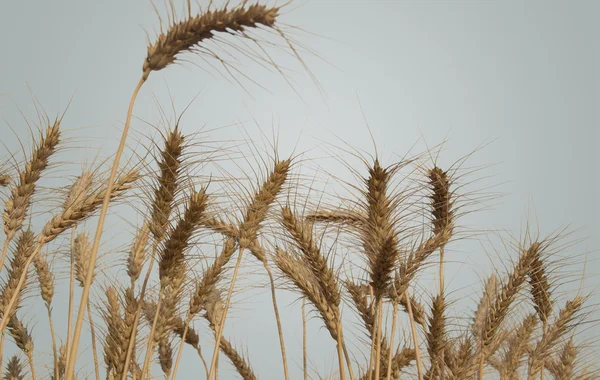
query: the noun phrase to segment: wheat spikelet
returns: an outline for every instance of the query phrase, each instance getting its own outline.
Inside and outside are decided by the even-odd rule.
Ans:
[[[476,338],[477,342],[481,342],[483,336],[485,325],[491,306],[492,300],[494,300],[498,291],[498,281],[496,276],[492,273],[486,282],[482,296],[479,302],[473,318],[471,330],[474,337]]]
[[[255,380],[257,379],[248,361],[241,355],[237,351],[229,341],[223,337],[221,337],[219,347],[228,358],[236,369],[243,380]],[[223,305],[217,289],[213,289],[211,293],[207,297],[205,306],[207,311],[205,317],[209,322],[210,327],[216,334],[216,327],[221,325],[224,314]]]
[[[310,227],[295,217],[291,209],[287,206],[282,209],[283,223],[287,230],[293,238],[295,245],[301,250],[303,259],[311,270],[323,293],[329,303],[335,305],[340,305],[341,297],[339,290],[339,286],[332,268],[329,267],[327,261],[323,256],[319,248],[314,241]]]
[[[415,360],[416,354],[414,349],[407,348],[403,348],[396,353],[392,358],[391,365],[391,379],[400,379],[402,375],[405,368],[409,366],[411,362]],[[380,380],[386,379],[387,365],[387,359],[381,361],[382,369],[380,376]],[[375,369],[360,376],[360,380],[375,379]],[[383,354],[384,350],[382,348],[382,357],[386,356]]]
[[[23,367],[17,355],[13,355],[8,362],[6,368],[5,373],[3,377],[4,380],[24,380],[25,376],[23,372]]]
[[[366,329],[369,333],[372,339],[374,338],[372,335],[374,330],[375,322],[375,314],[372,306],[368,299],[368,290],[365,289],[365,287],[348,280],[345,282],[346,287],[357,310],[363,322]]]
[[[204,226],[216,232],[232,238],[239,239],[239,232],[237,227],[221,220],[215,217],[206,217],[203,222]]]
[[[10,334],[13,338],[17,347],[24,353],[28,356],[32,354],[34,347],[32,336],[30,334],[27,329],[19,319],[14,314],[10,319],[7,326]]]
[[[389,285],[392,280],[392,273],[399,255],[396,235],[393,228],[392,215],[393,210],[392,203],[387,192],[391,174],[390,170],[381,167],[378,160],[374,161],[373,167],[369,168],[369,176],[366,182],[367,186],[366,196],[367,200],[367,219],[361,232],[361,239],[369,264],[371,280],[376,299],[380,300],[386,292]]]
[[[531,266],[532,257],[531,252],[536,251],[540,243],[533,243],[528,249],[523,250],[520,258],[506,282],[491,302],[491,306],[486,318],[482,336],[482,344],[484,347],[492,344],[500,327],[508,313],[509,309],[526,278]]]
[[[119,337],[116,343],[119,343],[117,364],[115,362],[115,377],[118,379],[122,377],[124,372],[128,371],[130,369],[125,368],[125,357],[127,354],[129,341],[133,335],[137,335],[137,331],[134,331],[134,321],[137,311],[138,304],[132,288],[126,288],[124,296],[124,304],[123,317],[120,322],[121,330],[119,333]]]
[[[93,173],[90,171],[84,171],[81,175],[77,177],[70,188],[67,196],[63,204],[64,209],[71,207],[77,208],[88,196],[93,184]]]
[[[245,213],[243,221],[239,228],[239,243],[241,247],[249,247],[256,238],[259,229],[261,224],[265,219],[270,206],[275,200],[278,194],[280,193],[287,178],[291,162],[289,159],[276,162],[274,168],[260,188],[255,194],[251,202],[248,206]]]
[[[181,270],[184,259],[184,252],[190,244],[190,239],[200,223],[206,208],[208,198],[204,188],[199,191],[194,191],[191,195],[182,218],[180,218],[176,226],[170,233],[164,245],[164,249],[159,254],[159,274],[162,283],[166,284],[171,279],[179,276],[177,271]]]
[[[409,254],[405,262],[400,265],[400,270],[396,275],[393,284],[390,288],[389,295],[399,303],[401,298],[404,297],[410,283],[418,271],[429,256],[442,245],[446,243],[449,238],[449,234],[442,232],[441,234],[437,234],[432,236],[422,243],[413,251]]]
[[[506,351],[500,364],[500,370],[501,378],[509,380],[518,378],[517,371],[521,364],[524,356],[529,348],[531,337],[538,322],[535,315],[528,315],[521,323],[508,339]]]
[[[321,210],[309,213],[305,218],[307,222],[316,222],[327,223],[344,224],[356,226],[360,226],[364,221],[365,218],[358,213],[349,211],[339,210],[332,211],[324,210]]]
[[[54,380],[56,380],[61,379],[64,375],[66,367],[67,344],[62,344],[60,347],[59,352],[59,356],[56,364],[57,366],[56,371],[53,371],[52,378]],[[54,373],[58,373],[58,379],[56,379]]]
[[[88,234],[83,233],[79,233],[74,240],[73,252],[72,253],[74,261],[75,267],[75,278],[81,287],[83,287],[85,283],[85,279],[87,272],[89,268],[89,259],[91,251],[91,246]]]
[[[0,187],[6,187],[11,183],[11,179],[9,175],[7,174],[1,173],[0,176]]]
[[[160,160],[158,161],[159,171],[157,178],[157,185],[154,189],[154,195],[150,217],[149,227],[151,232],[157,241],[161,241],[166,234],[171,212],[173,207],[173,203],[178,186],[178,181],[179,173],[182,162],[182,157],[184,137],[176,126],[172,131],[168,132],[164,139],[164,147],[160,152]]]
[[[135,282],[138,278],[141,272],[148,243],[149,237],[149,233],[148,224],[145,222],[141,229],[137,233],[129,253],[127,261],[127,272],[132,281]]]
[[[549,355],[550,351],[564,335],[568,331],[573,327],[572,323],[583,304],[583,299],[579,296],[571,300],[567,301],[564,307],[560,310],[559,314],[553,323],[547,329],[533,351],[530,355],[529,372],[530,377],[536,376],[542,368],[544,359]]]
[[[413,297],[408,297],[410,298],[411,306],[413,317],[415,322],[424,327],[426,324],[426,315],[425,310],[423,305],[416,301]],[[408,305],[406,297],[401,297],[398,301],[403,308],[406,313],[408,313]]]
[[[146,59],[143,66],[144,77],[148,76],[150,72],[161,70],[176,60],[178,54],[191,50],[205,40],[213,37],[215,32],[224,32],[232,34],[242,32],[248,28],[254,28],[261,24],[267,27],[273,28],[278,14],[278,8],[271,8],[256,4],[245,7],[245,3],[241,6],[231,9],[225,9],[204,12],[174,24],[170,26],[166,33],[161,33],[153,44],[149,45]]]
[[[427,346],[430,362],[430,367],[426,376],[426,378],[432,379],[437,378],[443,378],[444,367],[444,355],[447,348],[446,331],[445,300],[443,295],[439,294],[433,298],[431,314],[428,320],[428,328],[426,336]]]
[[[0,297],[0,310],[2,313],[3,319],[7,318],[7,314],[11,317],[17,308],[20,301],[22,290],[19,284],[20,279],[27,276],[27,262],[33,252],[34,242],[34,233],[30,230],[22,230],[18,238],[13,258],[10,261],[7,280],[2,290]],[[14,307],[10,305],[13,298],[15,299],[14,303]]]
[[[162,370],[168,379],[173,365],[173,351],[171,343],[167,335],[165,334],[159,339],[158,344],[158,355],[160,365]]]
[[[82,221],[88,217],[100,207],[106,194],[106,190],[102,189],[89,196],[79,204],[72,205],[63,209],[61,213],[55,216],[45,225],[38,241],[43,244],[47,243],[53,240],[61,233],[77,223]],[[138,175],[137,171],[131,171],[121,176],[115,183],[110,194],[110,198],[113,199],[121,195],[122,193],[131,188],[133,182],[138,179]]]
[[[33,262],[37,275],[42,297],[47,306],[51,305],[54,292],[54,278],[49,268],[45,255],[38,253],[35,257]]]
[[[106,324],[107,328],[104,346],[104,359],[107,366],[106,370],[108,374],[118,370],[119,360],[121,353],[122,342],[123,321],[121,317],[121,308],[116,289],[110,285],[105,291],[107,298],[102,314]]]
[[[553,305],[551,299],[551,292],[546,269],[542,257],[542,250],[539,244],[534,251],[531,252],[532,256],[531,268],[529,274],[529,282],[531,286],[531,292],[535,309],[541,321],[546,324],[553,308]]]
[[[3,214],[4,228],[6,236],[6,241],[10,241],[21,227],[34,192],[36,183],[39,179],[42,171],[48,166],[50,156],[54,153],[59,142],[60,134],[60,120],[56,120],[53,125],[49,125],[34,150],[23,171],[19,173],[19,183],[11,190],[11,194],[5,205],[5,209]],[[2,259],[1,267],[4,259]]]
[[[447,375],[449,379],[463,379],[470,368],[470,361],[473,356],[473,341],[468,335],[465,337],[461,337],[457,339],[456,348],[452,347],[453,351],[445,356],[445,363],[447,367],[446,375]]]
[[[438,234],[445,230],[450,234],[452,233],[454,221],[454,215],[452,195],[450,191],[450,183],[447,172],[444,171],[436,166],[430,170],[428,174],[431,191],[430,195],[432,208],[432,221],[434,234]]]
[[[565,380],[574,378],[575,370],[575,362],[577,355],[577,348],[575,345],[572,336],[563,346],[561,350],[558,358],[555,365],[553,366],[554,370],[551,371],[555,379],[560,380]]]
[[[338,341],[339,306],[328,302],[327,298],[323,293],[316,279],[304,262],[277,248],[275,256],[275,263],[285,276],[289,278],[295,286],[313,305],[318,311],[320,316],[333,339]]]
[[[225,267],[235,252],[236,248],[235,241],[231,238],[227,238],[224,243],[221,253],[214,261],[204,272],[201,280],[196,283],[195,291],[190,299],[189,312],[192,316],[200,312],[206,303],[209,296],[214,290],[218,281],[223,273]]]

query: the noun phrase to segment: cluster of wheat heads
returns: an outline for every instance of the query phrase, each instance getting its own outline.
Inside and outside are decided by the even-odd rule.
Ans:
[[[285,340],[276,294],[291,290],[301,297],[303,321],[311,311],[331,338],[331,346],[337,353],[335,379],[484,379],[597,379],[585,346],[577,342],[576,329],[590,316],[585,307],[585,294],[567,298],[557,291],[552,269],[557,237],[527,238],[513,247],[514,261],[505,273],[495,273],[486,280],[477,304],[469,318],[451,313],[445,280],[446,245],[456,243],[465,204],[453,170],[425,164],[420,157],[385,165],[378,158],[366,159],[358,180],[345,186],[354,190],[354,197],[332,197],[326,204],[310,200],[303,189],[311,188],[311,180],[295,172],[298,158],[273,156],[270,164],[254,172],[261,173],[255,184],[243,187],[234,179],[222,182],[192,176],[198,157],[188,154],[193,136],[185,135],[178,124],[163,131],[159,142],[149,148],[152,158],[125,170],[120,163],[127,136],[136,95],[151,73],[166,68],[183,52],[202,49],[202,43],[221,32],[252,39],[245,31],[259,26],[277,31],[278,8],[244,3],[234,8],[211,9],[192,16],[173,22],[149,46],[141,77],[130,102],[121,142],[106,179],[98,168],[84,169],[67,188],[59,204],[38,228],[31,218],[41,201],[37,185],[61,147],[61,118],[48,123],[22,161],[0,173],[4,202],[3,221],[0,356],[2,360],[6,332],[21,352],[6,360],[5,379],[42,378],[148,379],[158,376],[175,379],[185,349],[197,353],[196,366],[206,379],[218,378],[222,354],[243,379],[257,379],[250,359],[263,353],[243,353],[226,333],[226,322],[242,264],[255,261],[269,282],[283,372],[263,374],[269,378],[290,378]],[[108,204],[138,190],[140,224],[126,249],[121,251],[120,270],[128,281],[97,282],[100,245]],[[58,269],[57,252],[69,252],[64,271],[68,273],[69,303],[66,337],[57,337],[52,313]],[[37,325],[47,324],[52,344],[52,361],[46,364],[36,354],[45,350],[34,347],[34,335],[24,321],[34,319]],[[28,292],[44,300],[48,321],[25,315],[21,307]],[[311,352],[304,330],[302,363],[304,379],[322,377],[308,369]],[[435,290],[427,290],[419,282],[422,271],[437,265]],[[92,349],[83,351],[78,348],[87,316]],[[97,228],[86,233],[84,221],[95,216]],[[406,167],[417,167],[416,174],[404,175]],[[93,373],[84,373],[88,362],[93,362]],[[215,339],[202,340],[204,329]],[[79,302],[73,288],[78,285],[81,289]],[[151,364],[157,359],[160,373]]]

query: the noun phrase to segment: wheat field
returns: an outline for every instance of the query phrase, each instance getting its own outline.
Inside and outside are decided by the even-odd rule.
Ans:
[[[139,110],[148,81],[167,77],[174,66],[187,67],[186,75],[193,76],[204,64],[247,92],[261,86],[261,77],[251,78],[228,50],[276,76],[300,96],[302,82],[321,88],[321,79],[313,73],[308,59],[315,54],[297,38],[298,29],[285,21],[294,3],[277,5],[249,2],[200,5],[172,0],[161,15],[140,62],[123,123],[119,128],[120,143],[70,163],[66,153],[89,142],[83,130],[68,131],[69,108],[53,116],[32,94],[35,114],[24,116],[31,136],[12,127],[22,144],[3,147],[0,173],[3,227],[0,292],[0,361],[4,379],[148,379],[152,378],[335,379],[599,379],[596,296],[587,284],[595,261],[580,251],[572,228],[559,226],[547,234],[539,231],[544,222],[528,215],[517,235],[468,227],[464,222],[473,214],[486,214],[488,205],[502,202],[501,193],[478,182],[490,173],[487,165],[475,165],[479,148],[452,162],[442,159],[448,149],[442,142],[418,152],[381,153],[374,137],[371,151],[356,149],[342,139],[326,147],[338,165],[335,171],[324,170],[323,157],[311,158],[309,152],[280,149],[277,135],[246,128],[228,140],[212,139],[213,127],[191,130],[184,125],[184,113],[159,104],[160,122],[148,122]],[[490,271],[479,271],[456,258],[461,246],[474,240],[489,243]],[[271,51],[284,52],[298,67],[294,71],[274,60]],[[467,289],[454,287],[456,277],[479,279]],[[260,322],[244,334],[247,319]],[[251,345],[247,337],[262,338],[261,345]],[[255,371],[254,360],[269,364]]]

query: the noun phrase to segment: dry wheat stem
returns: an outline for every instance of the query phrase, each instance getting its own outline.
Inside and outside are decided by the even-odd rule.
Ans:
[[[73,312],[74,292],[75,270],[75,265],[74,256],[70,254],[70,266],[69,289],[69,300],[68,309],[67,328],[66,359],[67,364],[69,360],[70,350],[70,344],[72,336],[72,316]],[[76,230],[76,226],[71,230],[70,251],[74,253],[75,242],[74,244]]]
[[[238,253],[238,256],[229,288],[226,300],[225,307],[223,312],[224,316],[219,322],[216,333],[216,342],[212,357],[211,362],[209,373],[207,380],[211,380],[215,370],[215,365],[217,361],[221,339],[226,317],[229,309],[230,303],[231,298],[242,259],[243,248],[240,246]]]
[[[73,340],[70,349],[70,357],[73,358],[77,355],[79,341],[86,307],[88,299],[95,265],[101,237],[111,195],[121,156],[123,152],[128,134],[133,107],[138,93],[147,78],[141,78],[135,88],[131,98],[121,139],[115,156],[110,175],[107,182],[106,189],[106,193],[102,204],[91,253],[89,266],[85,284],[82,292],[79,309],[74,331]],[[70,360],[67,364],[65,376],[65,380],[73,380],[74,372],[75,360]]]
[[[155,341],[154,337],[157,324],[162,303],[163,295],[163,287],[159,291],[157,304],[156,306],[156,310],[152,324],[148,340],[144,362],[142,369],[142,376],[145,378],[150,370],[149,366],[152,353],[154,349],[154,345]]]
[[[383,330],[383,305],[382,298],[376,298],[377,302],[376,308],[377,312],[377,320],[378,320],[376,332],[376,339],[377,345],[376,343],[375,362],[375,379],[380,379],[380,374],[381,352],[381,344],[378,342],[381,342]]]
[[[52,323],[52,318],[51,307],[48,305],[46,305],[49,322],[49,326],[51,335],[53,352],[53,360],[55,371],[55,378],[57,379],[59,378],[58,369],[58,358],[56,344],[56,340],[53,322]],[[1,365],[1,360],[0,363]]]
[[[303,362],[303,379],[308,380],[308,366],[307,343],[307,329],[306,316],[305,309],[306,299],[307,298],[303,297],[301,306],[302,320],[302,332]]]
[[[392,319],[392,327],[388,352],[387,365],[387,369],[386,380],[391,380],[392,372],[392,363],[394,340],[396,331],[397,315],[398,304],[393,302]]]
[[[407,289],[405,292],[405,296],[407,304],[407,310],[409,315],[409,319],[411,328],[412,336],[416,357],[418,376],[419,380],[423,380],[423,373],[422,364],[419,345],[417,331],[412,310],[410,297]]]
[[[273,276],[266,260],[265,259],[264,266],[267,272],[269,278],[272,302],[275,316],[279,339],[280,344],[280,348],[284,372],[284,379],[289,380],[289,376],[287,360],[285,345],[282,326],[276,298],[276,291]]]
[[[88,299],[87,311],[88,313],[88,320],[90,328],[91,340],[92,351],[94,364],[94,369],[96,380],[100,380],[100,376],[98,358],[96,343],[96,339],[95,328],[93,322],[90,302]]]
[[[141,315],[146,290],[150,275],[155,261],[156,253],[156,246],[155,246],[152,253],[148,270],[144,279],[138,300],[137,310],[135,316],[132,329],[136,333],[139,322]],[[132,334],[128,343],[127,352],[125,359],[125,368],[128,368],[131,358],[135,344],[136,334]],[[121,380],[126,380],[127,372],[124,372]],[[146,373],[142,371],[142,380]],[[132,286],[131,291],[135,290]],[[153,335],[148,335],[151,337]]]

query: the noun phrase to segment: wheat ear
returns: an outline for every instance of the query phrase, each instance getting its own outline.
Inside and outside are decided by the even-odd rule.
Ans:
[[[431,191],[430,197],[432,205],[432,221],[434,235],[444,231],[452,235],[454,214],[452,195],[450,191],[450,181],[448,177],[448,173],[437,167],[430,170],[428,174]],[[440,253],[439,284],[439,294],[443,294],[444,290],[444,257],[445,243],[439,247]]]
[[[91,248],[87,234],[81,233],[77,235],[74,241],[74,249],[72,252],[74,260],[75,280],[78,281],[80,286],[84,286],[85,280],[85,274],[87,273],[89,262],[89,256]],[[96,380],[100,379],[99,367],[96,343],[96,336],[92,316],[90,302],[88,298],[87,310],[90,329],[92,350]]]
[[[144,255],[150,232],[154,237],[154,244],[153,251],[156,252],[158,244],[163,241],[166,236],[171,214],[173,209],[175,196],[180,184],[180,171],[182,164],[182,156],[184,149],[184,138],[177,126],[165,134],[162,148],[157,161],[159,172],[155,180],[154,194],[149,221],[145,222],[131,250],[128,262],[128,273],[130,277],[132,290],[142,268]],[[135,335],[132,335],[128,347],[125,362],[127,368],[133,350]],[[140,300],[144,299],[149,274],[154,262],[154,255],[140,294]],[[140,302],[133,323],[133,330],[137,331],[141,310]],[[127,372],[124,372],[121,380],[126,380]]]
[[[547,329],[533,351],[530,355],[529,372],[530,378],[535,377],[542,369],[544,357],[547,357],[550,351],[563,336],[567,332],[572,328],[572,323],[583,304],[583,299],[579,296],[571,300],[567,301],[565,305],[560,311],[556,319]]]
[[[479,372],[479,379],[482,380],[483,376],[485,362],[491,353],[489,349],[493,344],[498,332],[508,313],[510,307],[524,282],[526,281],[526,277],[531,267],[532,253],[539,249],[539,243],[535,242],[527,249],[523,249],[519,260],[514,267],[506,282],[490,303],[490,308],[485,319],[480,347],[478,368]]]
[[[269,208],[281,191],[287,178],[290,167],[291,159],[276,162],[273,170],[261,187],[255,194],[245,213],[244,218],[239,228],[239,234],[238,238],[239,250],[238,256],[226,299],[223,318],[219,321],[220,325],[217,327],[216,342],[211,361],[211,368],[209,372],[209,376],[207,380],[211,380],[214,373],[214,367],[217,360],[222,332],[229,308],[230,303],[237,276],[241,262],[244,248],[249,248],[253,242],[257,239],[257,234],[261,225],[265,218]]]
[[[501,377],[504,379],[512,379],[517,377],[517,371],[525,354],[529,348],[531,337],[538,323],[535,315],[527,315],[509,339],[506,352],[500,366]]]
[[[54,123],[46,128],[45,135],[42,135],[39,142],[33,151],[31,157],[27,162],[23,171],[19,173],[19,182],[15,187],[11,189],[11,194],[6,202],[4,211],[2,217],[4,224],[4,230],[6,237],[0,259],[0,269],[4,267],[6,255],[9,244],[19,229],[21,228],[35,190],[36,183],[39,179],[43,170],[47,168],[51,156],[56,150],[59,143],[60,135],[60,126],[61,120],[57,119]]]
[[[4,376],[4,380],[24,380],[25,376],[23,373],[23,367],[17,355],[13,355],[7,364]]]
[[[33,352],[34,346],[32,336],[22,322],[18,319],[16,315],[12,315],[10,319],[8,324],[8,328],[9,332],[13,338],[17,347],[25,354],[28,359],[29,364],[32,377],[33,380],[36,379],[34,363],[33,362]]]
[[[44,255],[39,253],[34,260],[34,265],[40,286],[41,295],[46,307],[52,343],[54,367],[57,371],[58,357],[54,327],[52,316],[52,310],[51,305],[54,292],[54,279]],[[54,377],[58,378],[58,372],[56,372]]]

